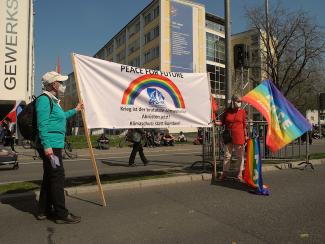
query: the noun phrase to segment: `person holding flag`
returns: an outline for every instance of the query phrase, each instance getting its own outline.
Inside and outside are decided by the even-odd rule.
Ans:
[[[244,158],[243,154],[244,150],[244,146],[246,139],[246,114],[245,110],[241,108],[241,98],[237,95],[233,95],[231,99],[230,107],[226,109],[221,118],[221,123],[218,125],[224,125],[225,129],[224,134],[223,132],[224,152],[223,171],[220,176],[218,180],[225,180],[228,176],[233,150],[237,151],[236,152],[237,159],[239,163],[239,168],[237,178],[239,181],[243,182]]]

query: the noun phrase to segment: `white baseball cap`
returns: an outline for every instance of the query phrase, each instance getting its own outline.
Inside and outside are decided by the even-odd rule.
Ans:
[[[52,71],[45,73],[42,77],[42,83],[43,85],[47,85],[53,83],[55,81],[66,81],[68,78],[68,76],[62,75],[54,71]]]

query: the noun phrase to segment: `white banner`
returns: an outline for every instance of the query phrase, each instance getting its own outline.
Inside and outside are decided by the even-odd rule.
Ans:
[[[115,63],[82,55],[74,54],[75,69],[77,78],[78,78],[81,97],[84,103],[86,121],[89,129],[96,128],[157,128],[180,127],[208,127],[211,119],[211,108],[209,84],[206,73],[187,73],[165,72],[134,67]]]

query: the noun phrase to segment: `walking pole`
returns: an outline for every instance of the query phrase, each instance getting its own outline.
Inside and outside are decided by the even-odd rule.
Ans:
[[[95,158],[93,150],[92,145],[89,134],[89,132],[85,116],[84,110],[81,110],[82,117],[83,121],[84,128],[89,150],[94,171],[95,174],[98,187],[101,197],[102,201],[102,205],[105,207],[107,206],[101,183]],[[71,56],[73,67],[76,85],[78,97],[79,101],[81,101],[81,97],[79,83],[77,72],[76,73],[77,68],[76,66],[74,54],[72,52]]]

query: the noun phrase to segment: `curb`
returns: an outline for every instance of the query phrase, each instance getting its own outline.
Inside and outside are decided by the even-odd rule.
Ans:
[[[177,176],[173,176],[164,178],[153,179],[133,181],[127,182],[102,184],[103,191],[121,190],[126,189],[139,189],[147,187],[156,186],[179,183],[183,183],[199,181],[206,181],[211,180],[211,174],[205,173],[199,174],[193,174]],[[89,193],[98,191],[98,185],[93,185],[91,186],[67,188],[65,190],[67,194],[71,194]]]
[[[116,183],[110,183],[102,184],[103,191],[108,191],[128,189],[139,189],[147,187],[156,186],[168,185],[169,184],[184,183],[202,181],[211,181],[211,173],[201,173],[197,174],[191,174],[171,176],[170,177],[153,179],[141,180],[124,182]],[[299,164],[306,161],[296,161],[294,162],[287,162],[279,164],[273,165],[264,165],[262,169],[264,172],[268,172],[286,169],[298,168],[305,169]],[[66,195],[72,195],[84,193],[92,193],[98,191],[98,185],[92,185],[90,186],[82,186],[67,188],[65,190]],[[25,197],[36,195],[37,199],[39,196],[39,190],[30,192],[11,194],[0,195],[0,201],[11,200],[16,198],[20,198]],[[315,166],[316,165],[325,165],[325,159],[316,159],[314,160],[310,160],[310,163]]]
[[[139,189],[147,187],[179,183],[184,183],[198,181],[206,181],[211,180],[211,174],[207,173],[201,173],[199,174],[193,174],[172,176],[164,178],[151,179],[134,181],[115,183],[110,183],[102,184],[103,191],[107,191],[127,189]],[[83,186],[77,187],[65,188],[66,195],[72,195],[84,193],[89,193],[98,192],[98,185],[92,185],[90,186]],[[10,194],[0,195],[0,201],[13,200],[11,199],[27,197],[35,195],[38,199],[40,191],[31,191],[29,192]]]

